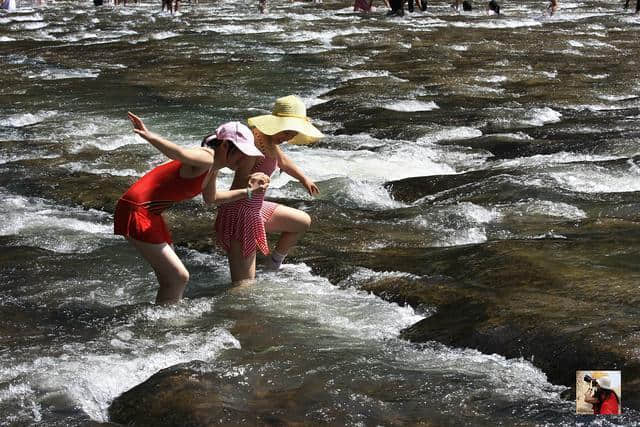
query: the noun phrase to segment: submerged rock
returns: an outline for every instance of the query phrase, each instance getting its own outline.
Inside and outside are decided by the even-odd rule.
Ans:
[[[410,203],[426,196],[434,195],[442,191],[448,190],[465,185],[483,182],[489,178],[501,175],[509,175],[518,176],[524,173],[514,169],[487,169],[489,170],[472,171],[460,174],[442,175],[437,175],[425,177],[413,177],[400,180],[387,182],[385,186],[395,200]]]
[[[293,426],[315,424],[326,424],[320,420],[324,418],[340,417],[344,415],[327,408],[327,412],[309,416],[309,409],[327,396],[323,386],[314,379],[303,378],[294,385],[284,388],[276,387],[266,378],[253,372],[242,377],[212,372],[204,362],[195,361],[161,370],[146,381],[132,388],[115,399],[109,407],[110,421],[126,425],[178,427],[194,427],[218,425],[282,425]],[[335,425],[346,424],[343,417]]]

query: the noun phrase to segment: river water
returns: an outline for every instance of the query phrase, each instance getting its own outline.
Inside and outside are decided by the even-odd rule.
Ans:
[[[636,205],[621,195],[640,191],[640,143],[639,16],[621,12],[619,4],[590,1],[562,2],[559,14],[545,18],[541,1],[504,2],[502,18],[487,16],[478,2],[476,11],[457,16],[445,2],[430,4],[428,12],[391,20],[382,11],[367,15],[353,14],[349,4],[326,0],[322,3],[274,1],[267,15],[258,15],[254,4],[225,1],[186,4],[176,17],[159,11],[159,3],[96,8],[89,2],[19,3],[17,11],[0,14],[0,191],[0,262],[2,270],[0,358],[0,425],[78,425],[88,420],[107,421],[110,401],[163,368],[195,359],[249,384],[259,376],[284,389],[304,384],[320,396],[302,412],[309,421],[353,425],[393,424],[512,425],[590,423],[573,415],[575,403],[560,397],[567,388],[549,382],[544,373],[527,361],[434,344],[415,346],[397,338],[400,330],[431,314],[387,302],[350,285],[383,275],[405,277],[408,272],[361,269],[342,282],[333,284],[301,262],[287,263],[279,274],[260,271],[256,287],[231,290],[223,254],[177,247],[192,275],[186,299],[174,307],[151,306],[156,290],[153,274],[121,237],[112,236],[112,207],[85,209],[74,203],[74,188],[58,188],[56,176],[91,176],[97,182],[118,184],[139,176],[164,159],[133,134],[125,112],[134,111],[155,131],[183,145],[195,144],[219,123],[268,112],[275,97],[299,93],[327,138],[314,146],[286,148],[290,155],[321,188],[320,200],[356,212],[388,213],[387,220],[413,229],[424,247],[449,247],[503,239],[555,237],[553,228],[527,225],[529,216],[578,221],[603,215],[634,218]],[[457,193],[409,205],[393,199],[382,184],[407,177],[451,174],[492,168],[512,168],[526,171],[521,180],[490,188],[476,204]],[[514,155],[499,156],[471,141],[495,134],[523,149]],[[269,196],[310,201],[284,174],[275,176]],[[638,423],[638,413],[630,409],[618,424]],[[248,319],[262,326],[258,332],[237,326]],[[385,246],[384,238],[371,234],[371,247]],[[230,183],[230,173],[223,173],[222,188]],[[478,195],[482,188],[464,189]]]

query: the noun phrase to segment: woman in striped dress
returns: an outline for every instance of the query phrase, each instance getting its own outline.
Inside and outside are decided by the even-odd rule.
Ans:
[[[250,193],[246,199],[224,205],[219,208],[215,226],[217,242],[227,252],[232,282],[255,279],[256,253],[259,249],[267,258],[268,267],[277,271],[288,252],[298,239],[310,226],[311,218],[303,211],[264,200],[265,191],[261,190]],[[297,179],[311,195],[318,194],[318,188],[286,154],[280,149],[279,144],[286,141],[294,143],[309,143],[323,137],[322,133],[312,125],[306,114],[306,109],[301,99],[292,95],[277,99],[271,114],[251,118],[247,120],[252,130],[256,146],[265,157],[244,159],[237,168],[231,189],[241,188],[251,174],[260,172],[269,176],[278,168]],[[270,252],[265,233],[280,233],[280,237],[274,251]]]

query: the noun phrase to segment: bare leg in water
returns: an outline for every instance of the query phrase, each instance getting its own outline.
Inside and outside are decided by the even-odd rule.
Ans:
[[[143,242],[130,238],[126,238],[141,254],[150,264],[154,271],[159,284],[159,289],[156,298],[156,304],[163,305],[177,303],[182,297],[183,292],[189,279],[189,273],[170,245],[166,243],[156,244]]]

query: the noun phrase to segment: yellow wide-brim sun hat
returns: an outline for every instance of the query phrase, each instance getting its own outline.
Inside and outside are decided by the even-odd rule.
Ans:
[[[302,100],[294,94],[277,99],[271,114],[254,117],[247,119],[249,126],[254,127],[266,135],[274,135],[283,131],[297,131],[298,135],[288,142],[294,144],[308,144],[316,141],[324,136],[311,122],[311,121],[306,115],[306,108]]]

